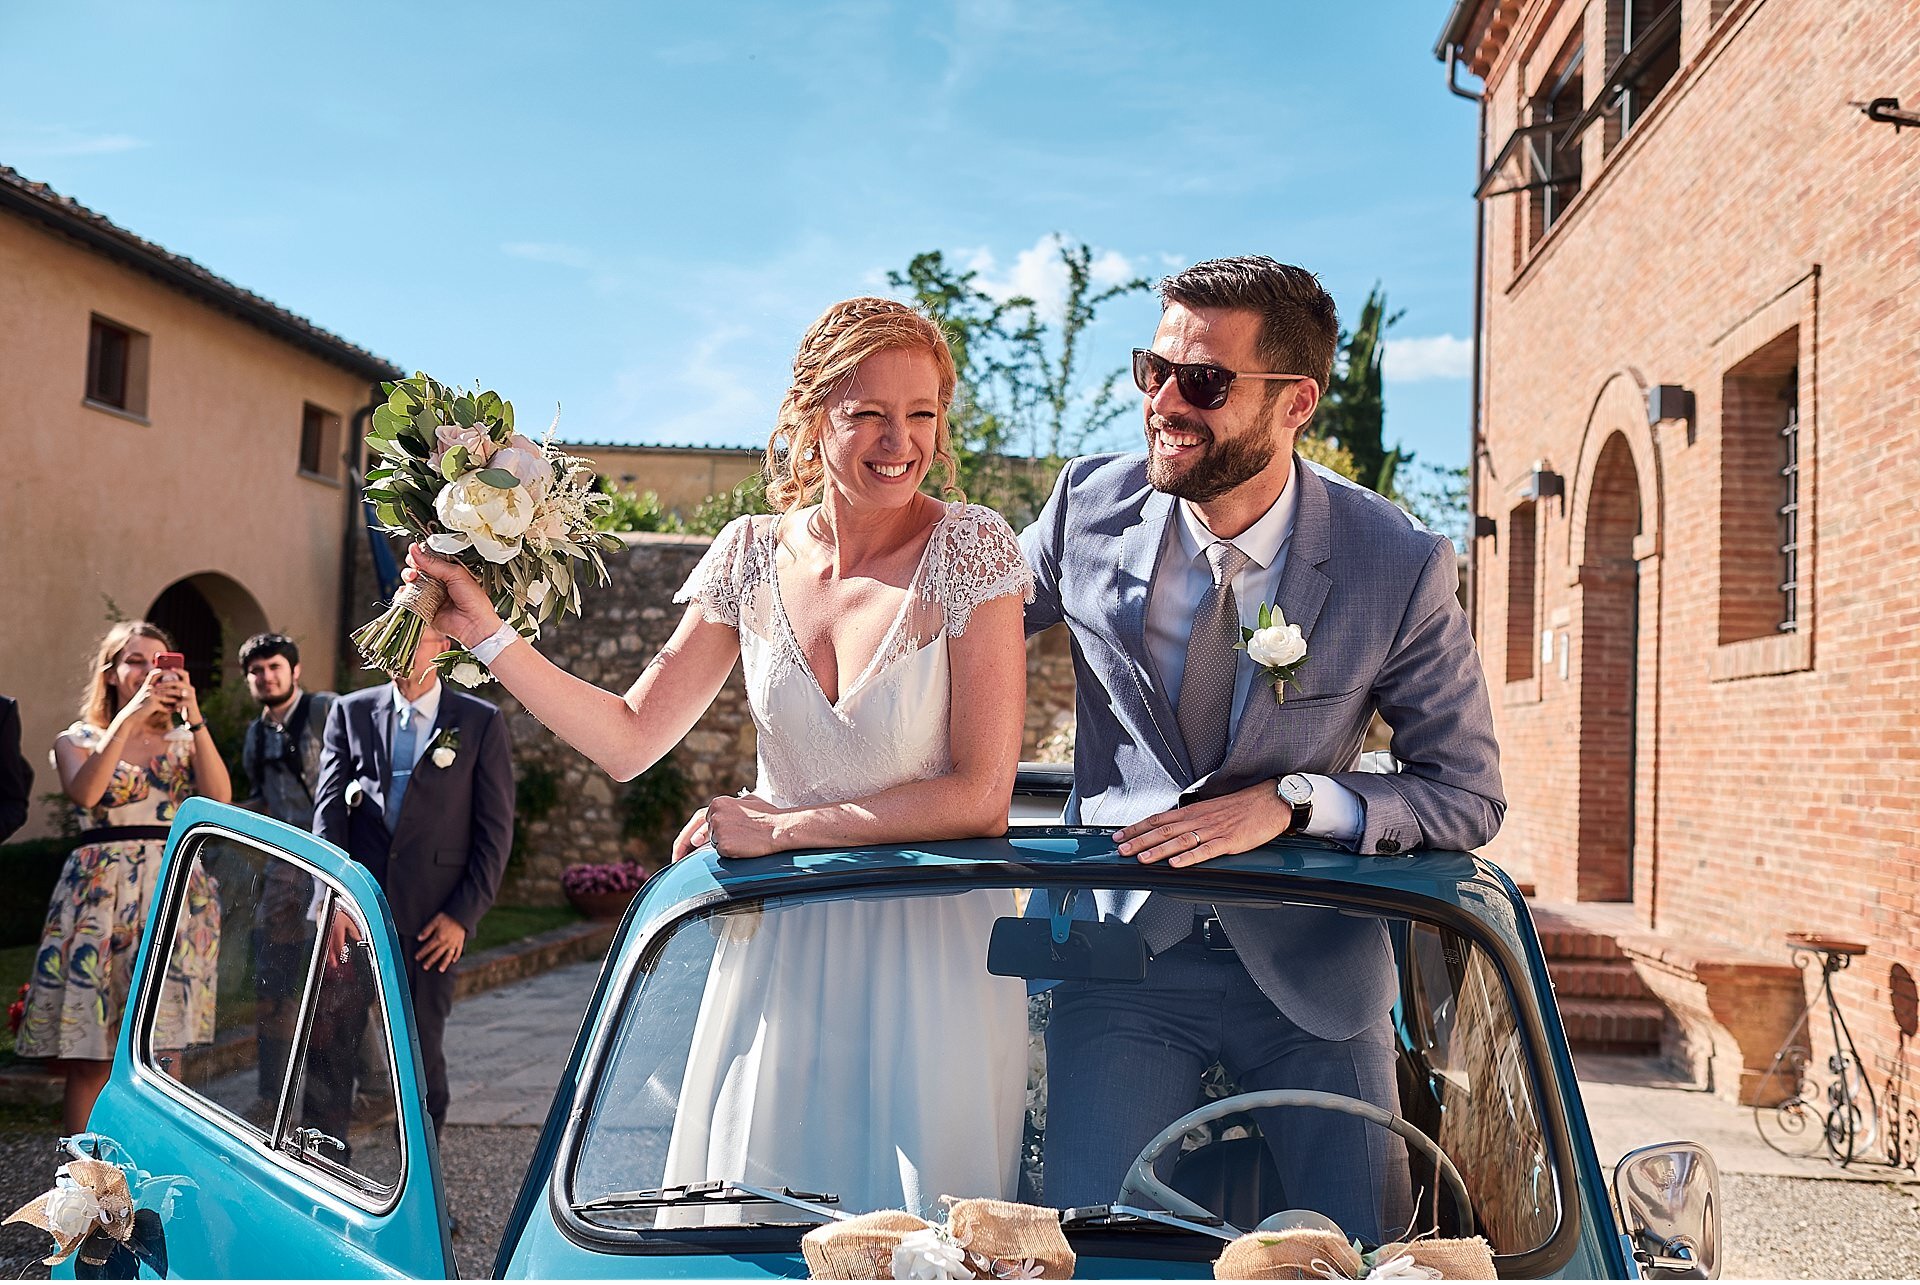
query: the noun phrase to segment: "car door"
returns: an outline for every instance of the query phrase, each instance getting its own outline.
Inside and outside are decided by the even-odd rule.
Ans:
[[[158,877],[109,1084],[71,1150],[110,1160],[127,1169],[138,1221],[141,1274],[201,1277],[446,1277],[454,1273],[436,1143],[424,1107],[425,1093],[398,941],[384,898],[366,869],[314,836],[240,809],[193,799],[178,813]],[[122,1255],[108,1267],[129,1275],[135,1260]]]

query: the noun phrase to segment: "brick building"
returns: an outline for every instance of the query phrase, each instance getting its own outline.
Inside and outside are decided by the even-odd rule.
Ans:
[[[1895,95],[1920,108],[1920,4],[1856,0],[1457,0],[1436,49],[1458,94],[1479,98],[1482,128],[1471,609],[1492,689],[1511,810],[1490,855],[1552,902],[1598,908],[1692,1038],[1725,1041],[1735,1013],[1797,1006],[1784,935],[1804,931],[1857,939],[1869,949],[1837,982],[1877,1087],[1904,1080],[1913,1035],[1913,974],[1920,962],[1920,374],[1920,134],[1858,104]],[[1771,1055],[1760,1031],[1732,1031],[1749,1073]]]

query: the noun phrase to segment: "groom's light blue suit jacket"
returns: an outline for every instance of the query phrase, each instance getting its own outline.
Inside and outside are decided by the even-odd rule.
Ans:
[[[1176,500],[1148,486],[1144,454],[1083,457],[1067,463],[1044,510],[1020,539],[1037,584],[1025,621],[1029,636],[1063,620],[1070,628],[1077,689],[1077,729],[1069,823],[1121,826],[1187,801],[1221,795],[1297,771],[1330,775],[1362,797],[1366,815],[1358,851],[1388,855],[1428,848],[1471,850],[1492,838],[1505,811],[1488,696],[1465,614],[1458,603],[1454,548],[1386,500],[1293,457],[1300,483],[1297,515],[1274,605],[1307,638],[1308,654],[1282,704],[1267,684],[1255,683],[1221,767],[1196,781],[1174,714],[1174,701],[1151,662],[1145,636],[1147,602]],[[1347,1039],[1385,1016],[1397,991],[1386,931],[1379,922],[1312,908],[1242,908],[1220,903],[1216,912],[1252,978],[1295,1024],[1324,1039]],[[1398,775],[1355,771],[1375,709],[1392,729]],[[1102,915],[1132,919],[1145,893],[1102,893]]]

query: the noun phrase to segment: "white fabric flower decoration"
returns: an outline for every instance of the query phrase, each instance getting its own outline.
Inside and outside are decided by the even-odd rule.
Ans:
[[[95,1222],[106,1223],[107,1217],[97,1194],[90,1189],[76,1184],[62,1172],[56,1180],[56,1186],[46,1199],[45,1212],[49,1231],[64,1243],[85,1235]]]
[[[532,520],[536,502],[524,485],[507,488],[496,487],[481,479],[479,470],[471,471],[441,490],[435,498],[435,512],[448,531],[431,535],[427,543],[437,554],[456,554],[472,546],[489,562],[504,563],[519,555],[523,537]]]
[[[891,1278],[898,1280],[952,1280],[975,1279],[967,1266],[965,1250],[944,1227],[929,1227],[903,1235],[893,1251],[890,1269]]]

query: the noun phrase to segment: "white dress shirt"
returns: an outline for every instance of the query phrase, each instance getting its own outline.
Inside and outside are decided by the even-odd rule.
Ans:
[[[1147,650],[1166,691],[1176,699],[1183,679],[1189,637],[1202,599],[1212,586],[1212,574],[1204,551],[1217,540],[1190,503],[1181,499],[1175,505],[1147,606],[1145,628]],[[1279,497],[1253,525],[1230,542],[1249,558],[1231,583],[1243,627],[1256,628],[1260,605],[1273,603],[1285,564],[1298,506],[1297,463]],[[1314,787],[1313,810],[1304,833],[1348,844],[1364,832],[1365,804],[1358,794],[1324,775],[1306,773]],[[1244,651],[1239,654],[1228,742],[1237,730],[1258,668]]]
[[[442,685],[437,679],[427,691],[412,703],[415,741],[413,761],[407,767],[415,769],[427,752],[442,695]],[[390,714],[386,731],[390,752],[399,728],[399,710],[409,704],[399,690],[397,685],[393,685],[393,708]]]

